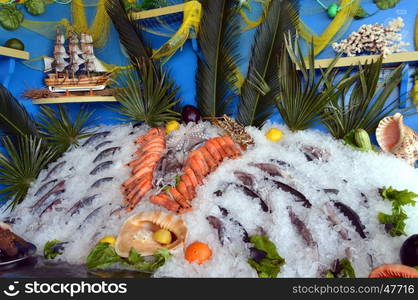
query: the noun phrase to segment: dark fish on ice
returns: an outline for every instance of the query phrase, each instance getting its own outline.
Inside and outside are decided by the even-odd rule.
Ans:
[[[288,163],[284,161],[276,159],[270,159],[269,161],[276,164],[280,166],[286,167],[290,167],[292,166]]]
[[[98,215],[99,211],[105,206],[103,205],[93,210],[83,221],[79,226],[77,229],[78,230],[82,228],[85,224]]]
[[[304,146],[303,145],[302,150],[307,160],[310,161],[317,160],[323,162],[327,162],[329,157],[329,153],[322,149],[312,146]]]
[[[218,238],[222,246],[224,245],[225,241],[227,238],[225,235],[225,227],[222,221],[218,218],[214,216],[208,216],[206,218],[211,226],[218,231]]]
[[[241,171],[237,171],[239,170],[235,171],[234,170],[234,174],[237,179],[241,181],[244,185],[252,187],[254,185],[255,177],[254,175]]]
[[[79,213],[79,210],[84,207],[86,206],[90,206],[95,198],[99,195],[97,194],[94,195],[85,197],[75,203],[71,208],[67,210],[66,214],[70,214],[70,216],[72,216],[77,213]]]
[[[82,144],[82,147],[86,146],[95,142],[100,139],[107,137],[111,132],[109,131],[103,131],[105,132],[101,132],[94,134],[87,139],[87,141]]]
[[[106,149],[99,153],[94,160],[93,163],[95,163],[109,156],[114,155],[115,152],[121,149],[120,147],[112,147],[107,149]]]
[[[233,185],[243,190],[244,194],[254,199],[258,199],[260,205],[262,210],[265,212],[269,212],[269,208],[265,201],[262,198],[262,197],[252,190],[246,186],[239,184],[232,183],[228,183],[228,185]]]
[[[40,195],[42,193],[51,185],[58,181],[57,179],[52,179],[54,180],[49,181],[41,186],[34,195],[35,197]]]
[[[62,168],[65,165],[66,161],[61,161],[63,162],[58,163],[48,172],[46,176],[42,181],[42,182],[45,181],[51,177],[51,175],[52,175]]]
[[[231,217],[229,217],[229,221],[236,226],[238,226],[241,230],[243,235],[242,239],[245,243],[249,243],[250,241],[250,239],[248,233],[245,228],[244,228],[240,222]],[[219,206],[218,207],[224,217],[228,217],[229,214],[228,210],[223,207]]]
[[[112,143],[112,141],[105,141],[101,143],[96,146],[95,145],[95,150],[97,150],[108,144]]]
[[[217,197],[221,197],[223,194],[224,193],[220,190],[218,190],[214,192],[214,195]]]
[[[341,224],[341,222],[336,214],[335,210],[334,209],[330,204],[331,203],[326,203],[325,206],[326,209],[328,214],[328,220],[335,226],[339,226],[337,227],[338,229],[337,231],[343,240],[349,240],[348,233],[348,232]]]
[[[39,217],[41,218],[43,214],[45,214],[47,212],[51,211],[55,205],[58,205],[62,203],[62,199],[60,198],[58,199],[57,199],[53,201],[40,213]]]
[[[314,240],[311,233],[307,227],[298,217],[292,210],[291,207],[287,207],[288,212],[291,223],[295,226],[297,230],[304,240],[308,246],[313,248],[317,246],[317,244]]]
[[[57,184],[43,196],[32,206],[30,207],[32,211],[36,210],[41,207],[44,202],[52,195],[55,194],[59,194],[64,192],[65,190],[65,180],[62,180]]]
[[[311,208],[312,205],[308,199],[300,192],[286,184],[275,180],[267,179],[275,184],[277,188],[282,189],[282,190],[291,194],[297,198],[296,202],[302,202],[304,207]]]
[[[90,173],[90,175],[95,175],[103,170],[108,169],[113,163],[113,161],[106,161],[102,163],[101,163],[94,168]]]
[[[326,188],[322,190],[327,194],[332,194],[337,195],[339,194],[339,190],[337,189]]]
[[[99,179],[92,184],[91,187],[92,188],[97,188],[99,187],[104,183],[112,181],[114,177],[106,177]]]
[[[365,227],[362,223],[358,214],[352,209],[348,206],[340,202],[336,201],[334,201],[334,206],[340,210],[342,214],[343,214],[349,219],[351,223],[355,228],[355,229],[360,236],[361,238],[365,239],[366,235],[364,231]]]
[[[121,206],[119,207],[118,207],[110,212],[109,216],[117,215],[127,207],[125,206]]]
[[[250,163],[247,165],[253,166],[265,172],[271,176],[275,177],[279,176],[280,177],[284,177],[282,173],[276,165],[268,163]]]

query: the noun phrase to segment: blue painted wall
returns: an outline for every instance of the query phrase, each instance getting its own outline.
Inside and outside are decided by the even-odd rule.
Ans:
[[[192,49],[190,41],[188,41],[181,51],[177,52],[166,65],[180,87],[180,94],[183,104],[193,104],[195,96],[195,84],[196,56]],[[405,41],[412,44],[406,49],[412,51],[414,47],[413,42],[415,18],[418,12],[418,0],[403,0],[393,9],[378,12],[373,16],[360,20],[353,21],[349,29],[343,37],[356,30],[364,23],[385,23],[393,17],[401,16],[405,21],[406,25],[402,32]],[[17,62],[15,73],[10,83],[9,88],[14,95],[23,103],[30,113],[36,116],[39,107],[31,104],[30,100],[21,99],[20,95],[28,88],[38,88],[43,86],[43,73],[29,68]],[[23,41],[26,46],[25,50],[29,51],[32,57],[47,55],[51,56],[53,42],[40,35],[23,28],[13,31],[6,31],[0,27],[0,45],[10,38],[15,37]],[[301,12],[303,20],[318,33],[322,32],[330,22],[325,13],[314,0],[301,0]],[[117,34],[112,27],[108,43],[104,48],[97,51],[98,57],[106,62],[121,65],[126,64],[126,59],[120,50]],[[61,19],[70,17],[70,6],[66,5],[53,4],[48,6],[46,14],[39,17],[24,16],[28,19],[43,21],[57,21]],[[244,74],[248,65],[248,61],[254,30],[243,33],[240,46],[242,58],[240,67]],[[115,114],[109,110],[108,104],[97,103],[89,105],[96,110],[96,114],[100,117],[99,123],[116,123]],[[167,38],[146,35],[155,48],[162,44]],[[362,5],[368,12],[374,12],[378,10],[371,0],[363,0]],[[334,53],[332,49],[326,48],[317,58],[333,57]],[[418,117],[410,117],[406,122],[418,131]],[[252,15],[257,15],[260,11],[260,3],[250,2],[253,7]],[[91,21],[95,12],[95,8],[87,8],[87,14]],[[77,111],[81,104],[69,104],[73,111]],[[271,119],[281,122],[280,116],[276,113]],[[0,58],[0,69],[4,63],[4,59]],[[330,4],[334,1],[322,0],[326,4]],[[0,81],[2,76],[0,72]]]

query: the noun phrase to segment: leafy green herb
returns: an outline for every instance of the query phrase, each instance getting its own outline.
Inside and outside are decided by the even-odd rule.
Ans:
[[[160,248],[156,250],[153,256],[153,260],[146,259],[135,251],[133,248],[130,251],[128,258],[123,258],[117,255],[114,248],[111,244],[107,243],[99,243],[90,253],[87,258],[87,265],[88,269],[106,268],[115,263],[120,263],[127,266],[132,267],[140,271],[149,272],[153,272],[163,265],[170,259],[171,255],[166,248]]]
[[[356,278],[355,272],[353,267],[352,267],[351,263],[348,258],[344,258],[336,261],[335,268],[334,270],[328,270],[325,276],[327,278]]]
[[[9,30],[15,30],[20,26],[23,21],[24,17],[23,13],[14,6],[16,5],[2,5],[4,6],[0,6],[0,24],[4,29]]]
[[[44,0],[26,0],[25,3],[26,10],[32,15],[37,16],[35,15],[40,15],[44,13],[45,13],[45,4]]]
[[[123,258],[117,255],[114,248],[111,244],[107,243],[98,243],[94,249],[88,255],[86,264],[88,269],[105,268],[113,264],[118,263],[123,263]]]
[[[61,243],[61,241],[57,240],[53,240],[45,243],[43,252],[44,256],[44,258],[49,259],[53,259],[57,256],[62,254],[62,252],[57,251],[54,248],[55,245]]]
[[[400,0],[374,0],[374,1],[376,5],[379,9],[383,10],[395,7],[396,5]]]
[[[181,179],[181,175],[179,174],[178,173],[175,177],[175,180],[176,186],[180,183]]]
[[[258,235],[254,235],[250,237],[250,242],[254,244],[254,248],[258,250],[266,252],[266,257],[257,262],[253,259],[249,259],[247,262],[256,270],[260,278],[276,278],[279,273],[282,266],[284,265],[285,261],[278,253],[275,244],[269,240],[267,236]]]
[[[385,228],[388,233],[392,236],[397,236],[406,235],[404,230],[406,225],[405,221],[408,217],[404,210],[403,210],[402,206],[406,205],[410,205],[415,206],[416,204],[415,198],[418,197],[418,194],[411,192],[407,190],[403,190],[399,191],[391,187],[388,188],[384,187],[379,192],[383,199],[388,200],[392,202],[392,213],[391,215],[379,212],[377,218],[381,224],[385,224]]]

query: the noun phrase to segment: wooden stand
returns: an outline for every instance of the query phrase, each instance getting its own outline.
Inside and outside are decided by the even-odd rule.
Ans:
[[[98,102],[117,102],[117,100],[112,96],[68,96],[70,97],[66,97],[44,98],[31,100],[33,104],[53,104],[72,103],[77,103]]]

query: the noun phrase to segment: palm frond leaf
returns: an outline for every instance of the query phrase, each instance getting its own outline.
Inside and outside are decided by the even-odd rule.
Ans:
[[[94,133],[90,130],[89,126],[95,119],[92,118],[94,111],[89,111],[86,107],[81,107],[75,118],[72,118],[69,111],[63,105],[59,105],[57,111],[51,107],[45,106],[41,106],[41,113],[39,117],[38,125],[40,134],[46,141],[50,145],[56,147],[60,155],[72,147],[78,147],[81,139],[88,137]]]
[[[390,96],[401,81],[404,65],[397,66],[381,83],[379,78],[382,70],[383,57],[373,62],[367,63],[364,66],[358,65],[358,75],[356,81],[342,93],[340,97],[334,99],[324,111],[323,118],[323,122],[330,132],[335,138],[342,138],[348,134],[352,130],[361,128],[365,130],[370,134],[374,133],[380,120],[398,110],[402,112],[406,115],[412,114],[413,106],[407,106],[403,109],[399,109],[401,103],[398,97],[388,102]]]
[[[0,139],[5,150],[5,154],[0,153],[0,185],[6,186],[0,190],[0,194],[3,198],[8,200],[4,205],[8,204],[6,209],[12,209],[24,200],[31,183],[37,178],[39,174],[57,155],[57,151],[54,147],[46,146],[45,140],[40,137],[34,136],[18,136],[15,144],[10,137],[4,137]]]
[[[4,86],[0,84],[0,130],[3,134],[11,136],[28,135],[36,135],[37,133],[36,125],[32,118],[25,109],[18,101]]]
[[[340,96],[356,79],[356,75],[350,75],[350,69],[345,72],[340,80],[335,80],[338,70],[334,67],[339,58],[338,56],[333,59],[328,67],[324,70],[320,70],[320,76],[316,76],[316,72],[314,62],[314,53],[313,44],[309,49],[308,60],[306,63],[297,36],[293,46],[291,34],[288,34],[280,58],[278,70],[278,92],[275,98],[277,107],[284,121],[290,130],[294,131],[307,129],[318,123],[322,114],[329,103]]]
[[[276,81],[278,58],[283,49],[284,39],[283,33],[293,29],[292,24],[298,21],[297,6],[297,1],[293,0],[270,1],[266,18],[263,24],[259,26],[256,32],[252,48],[247,76],[241,88],[241,96],[238,107],[237,121],[243,125],[261,126],[267,120],[274,110],[274,94],[277,87]]]
[[[131,18],[125,10],[123,0],[106,0],[105,5],[106,11],[119,35],[120,41],[127,53],[131,60],[136,59],[150,59],[152,53],[150,49],[146,45],[143,38],[140,30],[137,24]]]
[[[238,12],[235,0],[204,0],[202,6],[202,18],[198,35],[200,46],[203,56],[199,61],[196,79],[197,89],[197,103],[203,117],[219,117],[228,112],[228,106],[237,93],[236,81],[237,83],[236,70],[240,58],[238,49],[239,43],[240,26]]]
[[[159,65],[137,60],[133,62],[133,68],[120,74],[117,80],[115,98],[119,101],[119,105],[112,109],[123,116],[123,120],[140,122],[144,122],[153,127],[161,126],[164,122],[177,119],[181,115],[172,109],[179,101],[177,98],[178,89],[175,85],[169,74],[161,69]]]

